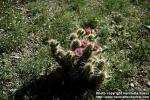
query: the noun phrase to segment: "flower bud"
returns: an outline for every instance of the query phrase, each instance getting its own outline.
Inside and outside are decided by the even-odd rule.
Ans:
[[[86,30],[85,31],[87,35],[91,34],[92,33],[92,29],[89,27],[84,29]]]
[[[98,44],[94,44],[92,49],[93,51],[97,51],[100,47]]]
[[[83,50],[80,48],[76,48],[74,52],[76,56],[81,57],[83,54]]]
[[[89,41],[87,40],[83,40],[81,41],[82,47],[86,48],[84,47],[87,47],[89,45]]]

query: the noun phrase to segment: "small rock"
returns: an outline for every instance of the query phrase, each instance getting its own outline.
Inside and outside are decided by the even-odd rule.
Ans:
[[[10,57],[17,59],[21,58],[17,55],[13,56]]]
[[[146,83],[147,87],[150,87],[150,81],[149,81]]]
[[[19,54],[20,53],[12,53],[11,56],[11,58],[17,59],[21,58]]]
[[[129,84],[131,85],[129,86],[134,87],[134,84],[132,83]]]
[[[124,71],[120,69],[119,71],[122,72]]]

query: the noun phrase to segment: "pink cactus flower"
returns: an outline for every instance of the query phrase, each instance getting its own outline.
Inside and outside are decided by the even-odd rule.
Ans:
[[[93,51],[97,51],[100,47],[98,44],[94,44],[92,49]]]
[[[84,48],[88,46],[90,44],[88,40],[82,40],[81,43],[82,43],[82,47],[84,47]]]
[[[85,29],[86,34],[88,35],[92,33],[92,29],[89,27]]]
[[[83,50],[80,48],[76,48],[74,52],[76,56],[81,57],[83,54]]]

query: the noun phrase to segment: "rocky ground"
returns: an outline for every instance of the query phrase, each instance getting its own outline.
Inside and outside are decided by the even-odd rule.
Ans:
[[[149,39],[150,27],[149,29],[150,21],[150,9],[148,4],[150,4],[149,0],[145,0],[141,2],[136,3],[128,2],[128,0],[104,0],[100,1],[96,0],[84,0],[80,2],[76,2],[73,0],[57,0],[59,1],[51,0],[50,1],[46,0],[41,1],[39,0],[30,0],[27,2],[26,0],[6,1],[2,0],[0,4],[0,15],[2,15],[0,18],[0,72],[0,100],[7,100],[7,97],[13,94],[22,85],[27,83],[30,79],[37,78],[40,76],[48,73],[56,67],[49,66],[57,64],[51,56],[47,48],[48,46],[46,42],[49,39],[53,38],[57,38],[61,42],[64,47],[67,47],[67,34],[71,33],[76,29],[82,25],[83,19],[91,19],[96,18],[98,21],[97,26],[95,29],[96,33],[100,36],[99,44],[106,50],[102,53],[108,63],[107,70],[108,68],[108,76],[110,76],[103,84],[100,88],[103,91],[149,91],[150,87],[150,63],[149,59],[150,55]]]

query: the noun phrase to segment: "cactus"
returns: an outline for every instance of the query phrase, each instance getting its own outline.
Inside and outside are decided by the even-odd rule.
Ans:
[[[71,49],[72,50],[74,51],[75,49],[80,47],[81,45],[81,43],[79,39],[74,39],[71,43],[71,47],[70,45]]]
[[[101,52],[102,50],[100,46],[94,42],[96,39],[93,42],[89,40],[88,35],[93,34],[95,33],[86,34],[85,30],[80,28],[77,32],[78,33],[74,33],[70,34],[70,49],[64,49],[57,40],[52,39],[48,41],[51,53],[54,58],[59,65],[59,67],[55,65],[56,67],[50,74],[41,76],[41,77],[24,86],[20,89],[15,92],[14,95],[14,100],[25,100],[24,97],[26,96],[33,100],[52,100],[56,97],[57,98],[59,98],[59,100],[82,100],[83,95],[89,91],[89,90],[94,91],[101,85],[105,78],[105,64],[104,60],[101,59]],[[84,99],[85,100],[85,96]]]
[[[71,33],[70,36],[70,40],[74,40],[74,39],[78,38],[78,37],[77,33]]]
[[[90,28],[86,29],[79,28],[76,33],[71,33],[69,37],[70,39],[70,50],[68,50],[64,51],[57,41],[51,40],[53,42],[49,42],[51,49],[52,54],[53,52],[53,57],[55,58],[56,62],[58,62],[60,66],[67,75],[68,75],[66,79],[68,79],[67,82],[69,81],[77,83],[81,79],[85,80],[85,83],[90,84],[92,84],[95,89],[99,87],[102,83],[104,81],[105,75],[105,65],[104,61],[100,59],[102,49],[99,45],[94,43],[91,40],[97,39],[96,35],[92,33],[91,32]],[[90,34],[88,34],[86,33],[87,29],[88,31]],[[90,32],[89,31],[90,30]]]

